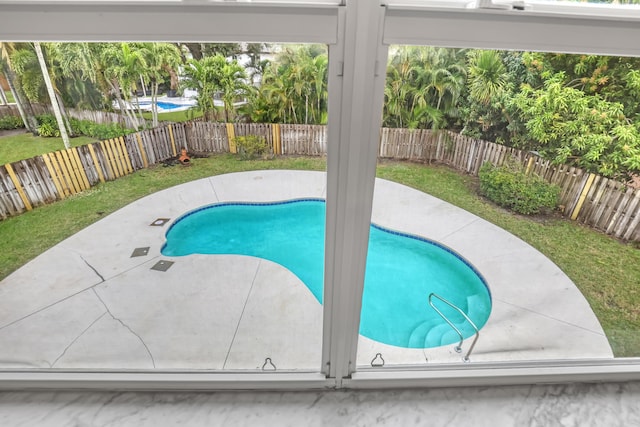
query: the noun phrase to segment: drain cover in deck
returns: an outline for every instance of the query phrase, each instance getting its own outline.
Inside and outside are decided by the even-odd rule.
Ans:
[[[148,255],[148,254],[150,247],[142,247],[138,248],[135,248],[130,257],[137,257],[144,256]]]
[[[170,218],[158,218],[151,223],[150,226],[162,226],[166,224],[166,223],[170,221]]]
[[[174,263],[173,261],[161,260],[151,267],[152,271],[153,270],[164,272],[166,272]]]

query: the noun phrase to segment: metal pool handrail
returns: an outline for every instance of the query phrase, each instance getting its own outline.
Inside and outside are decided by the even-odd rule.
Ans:
[[[451,328],[457,333],[460,338],[459,344],[454,348],[457,353],[462,351],[463,336],[461,332],[433,303],[433,298],[436,298],[448,305],[460,313],[469,323],[475,331],[475,337],[466,355],[464,357],[462,361],[469,362],[469,357],[479,337],[479,330],[473,321],[458,307],[446,299],[435,293],[431,293],[428,298],[430,305]]]

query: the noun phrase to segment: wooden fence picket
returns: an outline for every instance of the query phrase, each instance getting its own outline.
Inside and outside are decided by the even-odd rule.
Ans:
[[[30,208],[75,194],[99,183],[118,178],[176,156],[182,146],[193,152],[214,153],[230,152],[230,137],[252,135],[263,136],[275,154],[326,156],[327,144],[326,126],[316,125],[244,123],[229,124],[199,121],[169,124],[155,128],[66,150],[62,150],[0,167],[0,219],[8,218]],[[557,165],[534,154],[487,141],[479,140],[449,131],[434,131],[427,129],[403,129],[381,128],[378,143],[378,157],[427,162],[440,162],[475,176],[486,161],[499,166],[510,159],[521,163],[528,173],[535,174],[560,187],[560,202],[564,215],[624,240],[640,240],[640,189],[630,188],[619,182],[589,173],[574,166]],[[123,122],[121,115],[76,112],[74,118]],[[14,113],[10,108],[0,108],[0,116]],[[46,107],[39,107],[41,112],[46,112]]]

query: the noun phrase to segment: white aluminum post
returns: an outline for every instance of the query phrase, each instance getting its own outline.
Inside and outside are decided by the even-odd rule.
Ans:
[[[387,47],[382,44],[382,32],[384,9],[376,2],[369,0],[349,0],[339,22],[338,44],[329,48],[329,109],[327,175],[327,206],[326,223],[324,332],[323,359],[327,374],[338,381],[354,372],[364,278],[374,186],[386,69]]]

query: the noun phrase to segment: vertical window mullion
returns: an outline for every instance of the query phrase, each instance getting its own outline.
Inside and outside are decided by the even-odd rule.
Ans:
[[[330,361],[328,375],[339,380],[348,376],[355,370],[355,365],[364,278],[376,167],[379,132],[381,121],[387,53],[387,47],[382,44],[382,34],[384,9],[370,0],[354,0],[348,2],[342,16],[338,44],[330,47],[329,104],[327,176],[327,201],[325,265],[325,309],[323,365]]]

